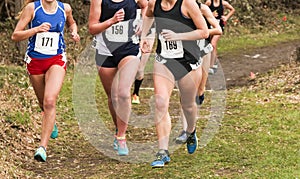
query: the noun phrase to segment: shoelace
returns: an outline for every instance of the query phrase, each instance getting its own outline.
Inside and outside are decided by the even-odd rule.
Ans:
[[[192,134],[188,137],[187,142],[189,144],[194,144],[194,136]]]
[[[120,148],[125,148],[126,146],[126,140],[119,140],[118,143]]]
[[[165,154],[157,154],[156,157],[157,157],[155,161],[161,161],[163,158]]]

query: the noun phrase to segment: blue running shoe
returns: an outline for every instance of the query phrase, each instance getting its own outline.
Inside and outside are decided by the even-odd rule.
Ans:
[[[36,151],[34,157],[34,159],[40,162],[46,162],[46,159],[47,157],[45,148],[42,146],[40,146]]]
[[[188,134],[187,143],[186,142],[187,146],[187,149],[189,154],[193,154],[197,148],[198,144],[198,140],[196,134],[196,130],[192,133],[194,134]]]
[[[126,139],[121,138],[123,139],[121,139],[117,138],[118,147],[117,151],[118,149],[118,154],[119,156],[123,156],[128,155],[129,151],[126,143]]]
[[[58,129],[56,124],[54,124],[54,127],[50,137],[53,139],[57,138],[58,136]]]
[[[118,150],[118,143],[117,138],[114,138],[113,146],[114,150]]]
[[[171,160],[169,156],[169,152],[166,150],[160,149],[156,155],[156,159],[151,163],[152,168],[159,168],[164,167],[164,165],[169,163]]]

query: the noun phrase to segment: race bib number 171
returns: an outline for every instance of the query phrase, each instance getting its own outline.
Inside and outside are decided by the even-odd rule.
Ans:
[[[56,55],[57,53],[59,41],[59,33],[57,32],[43,32],[41,33],[37,33],[36,36],[35,44],[35,48],[34,50],[43,54],[50,55]]]

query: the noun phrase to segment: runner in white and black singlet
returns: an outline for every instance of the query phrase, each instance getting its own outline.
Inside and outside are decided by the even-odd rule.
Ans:
[[[183,0],[150,0],[148,6],[145,19],[143,23],[143,31],[141,39],[141,47],[143,52],[148,51],[147,46],[146,35],[151,26],[154,16],[158,41],[156,52],[156,61],[154,64],[154,72],[153,77],[154,81],[155,103],[155,121],[158,140],[158,146],[159,150],[154,161],[151,164],[152,167],[163,167],[166,163],[170,162],[170,158],[168,150],[169,141],[169,137],[171,130],[171,119],[168,111],[170,96],[177,80],[180,93],[180,101],[188,124],[187,129],[188,138],[187,143],[188,153],[193,154],[197,147],[196,126],[197,106],[195,102],[195,97],[198,90],[194,87],[199,85],[201,79],[200,59],[200,50],[197,44],[197,40],[208,38],[208,29],[204,19],[195,1]]]

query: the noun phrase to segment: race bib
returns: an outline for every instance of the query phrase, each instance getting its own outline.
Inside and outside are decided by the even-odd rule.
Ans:
[[[199,46],[200,50],[204,49],[205,45],[205,39],[200,39],[202,40],[197,40],[197,45]]]
[[[207,53],[212,52],[213,51],[213,47],[210,43],[204,48],[204,52]]]
[[[213,50],[213,48],[211,44],[205,41],[207,40],[203,39],[200,39],[202,40],[197,40],[197,44],[199,47],[201,51],[202,49],[205,53],[206,54],[207,54]]]
[[[40,33],[37,33],[36,36],[35,44],[35,48],[34,50],[40,53],[48,55],[56,55],[57,53],[59,41],[59,37],[60,33],[56,32],[44,32]]]
[[[105,34],[106,37],[109,41],[114,42],[126,42],[128,41],[128,37],[129,21],[123,21],[121,22],[120,22],[111,26],[110,28],[106,29]]]
[[[183,58],[184,54],[183,48],[182,41],[166,41],[159,33],[159,39],[161,43],[161,53],[160,55],[165,58]]]

